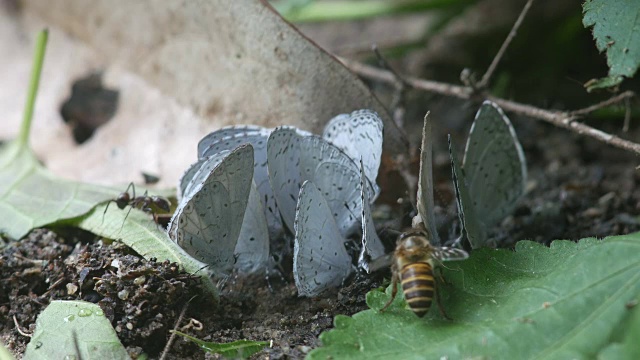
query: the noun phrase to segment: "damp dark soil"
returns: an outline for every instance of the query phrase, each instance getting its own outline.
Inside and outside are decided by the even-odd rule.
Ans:
[[[33,333],[36,317],[51,300],[58,299],[81,299],[98,303],[112,322],[122,342],[134,357],[143,353],[154,359],[160,356],[185,306],[189,304],[176,329],[208,341],[227,342],[242,339],[269,341],[271,345],[252,358],[301,358],[320,344],[318,337],[324,330],[331,329],[336,314],[351,315],[366,308],[365,297],[367,291],[382,285],[389,274],[384,271],[372,276],[358,275],[339,290],[311,299],[298,297],[290,271],[271,271],[269,277],[262,273],[249,276],[232,275],[222,286],[221,299],[218,307],[211,303],[198,288],[198,281],[170,263],[143,259],[119,243],[108,244],[90,234],[62,229],[50,230],[38,229],[20,241],[10,243],[2,249],[0,261],[0,334],[4,343],[16,354],[22,354],[29,340],[25,334]],[[514,213],[495,229],[493,236],[507,247],[521,239],[530,239],[547,244],[554,239],[578,239],[591,236],[601,237],[640,231],[638,215],[640,208],[639,172],[635,170],[637,158],[629,154],[539,123],[524,120],[515,123],[528,160],[529,177],[527,194]],[[393,248],[393,227],[397,230],[411,217],[411,208],[406,200],[403,205],[385,206],[382,196],[378,210],[389,209],[379,223],[389,249]],[[435,173],[438,198],[453,204],[445,144],[436,142]],[[168,358],[199,359],[206,357],[199,347],[177,336],[168,351]],[[388,186],[401,187],[397,176],[390,172],[381,172]],[[440,207],[441,218],[455,219],[454,205]],[[444,231],[456,231],[446,221]]]

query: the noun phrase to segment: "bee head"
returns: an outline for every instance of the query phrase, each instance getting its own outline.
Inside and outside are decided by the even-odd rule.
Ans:
[[[399,239],[397,249],[407,260],[416,261],[425,261],[425,259],[429,259],[432,251],[432,247],[428,239],[423,232],[409,232],[401,235]]]

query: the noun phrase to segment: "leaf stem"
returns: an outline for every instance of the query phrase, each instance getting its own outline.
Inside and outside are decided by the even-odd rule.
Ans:
[[[32,69],[25,107],[23,120],[18,138],[19,147],[27,147],[31,124],[33,116],[36,97],[40,79],[46,46],[48,38],[48,30],[44,29],[38,33],[34,55],[34,61]]]

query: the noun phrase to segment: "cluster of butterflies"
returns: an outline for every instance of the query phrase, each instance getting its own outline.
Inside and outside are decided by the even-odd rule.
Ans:
[[[236,126],[224,128],[207,135],[198,143],[198,160],[183,174],[179,186],[180,202],[167,230],[170,237],[195,258],[207,264],[215,275],[225,275],[234,268],[242,272],[254,272],[269,266],[271,250],[279,247],[286,251],[285,229],[294,234],[293,269],[295,282],[300,296],[315,296],[327,289],[340,286],[355,269],[352,258],[345,248],[345,243],[356,234],[361,234],[361,245],[358,266],[368,272],[389,257],[375,231],[370,208],[380,191],[376,181],[382,152],[383,124],[378,115],[371,110],[359,110],[349,114],[338,115],[328,123],[321,137],[289,126],[270,129],[254,126]],[[472,248],[491,246],[487,231],[513,210],[516,202],[523,193],[526,179],[526,166],[523,153],[510,121],[498,106],[486,101],[478,112],[468,138],[463,167],[459,166],[450,140],[452,171],[462,231],[459,239],[468,239]],[[424,127],[416,223],[423,225],[433,246],[443,245],[438,236],[434,214],[431,137],[430,126]]]
[[[180,203],[168,227],[168,235],[193,257],[207,264],[215,275],[225,275],[234,268],[242,272],[253,272],[269,266],[271,249],[291,247],[285,240],[285,229],[294,234],[293,258],[294,280],[301,296],[314,296],[331,287],[339,286],[354,270],[351,257],[344,246],[346,240],[363,231],[362,246],[359,265],[366,268],[366,260],[384,255],[384,247],[373,227],[369,205],[380,193],[375,181],[380,164],[383,136],[383,124],[378,115],[371,110],[360,110],[333,118],[327,125],[322,137],[288,126],[271,129],[254,126],[234,126],[221,129],[206,136],[198,143],[198,161],[187,170],[180,180],[179,187]]]

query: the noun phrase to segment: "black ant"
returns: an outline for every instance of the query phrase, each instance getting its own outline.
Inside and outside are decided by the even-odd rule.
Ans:
[[[122,210],[128,205],[131,207],[125,218],[128,216],[132,208],[136,208],[148,213],[152,214],[155,222],[157,222],[157,213],[169,213],[171,204],[169,200],[163,197],[153,195],[152,197],[148,195],[147,191],[141,196],[136,197],[134,184],[131,182],[125,191],[119,194],[115,199],[109,200],[103,214],[106,214],[108,208],[111,202],[115,202],[118,208]],[[132,191],[131,195],[129,191],[130,187]]]

